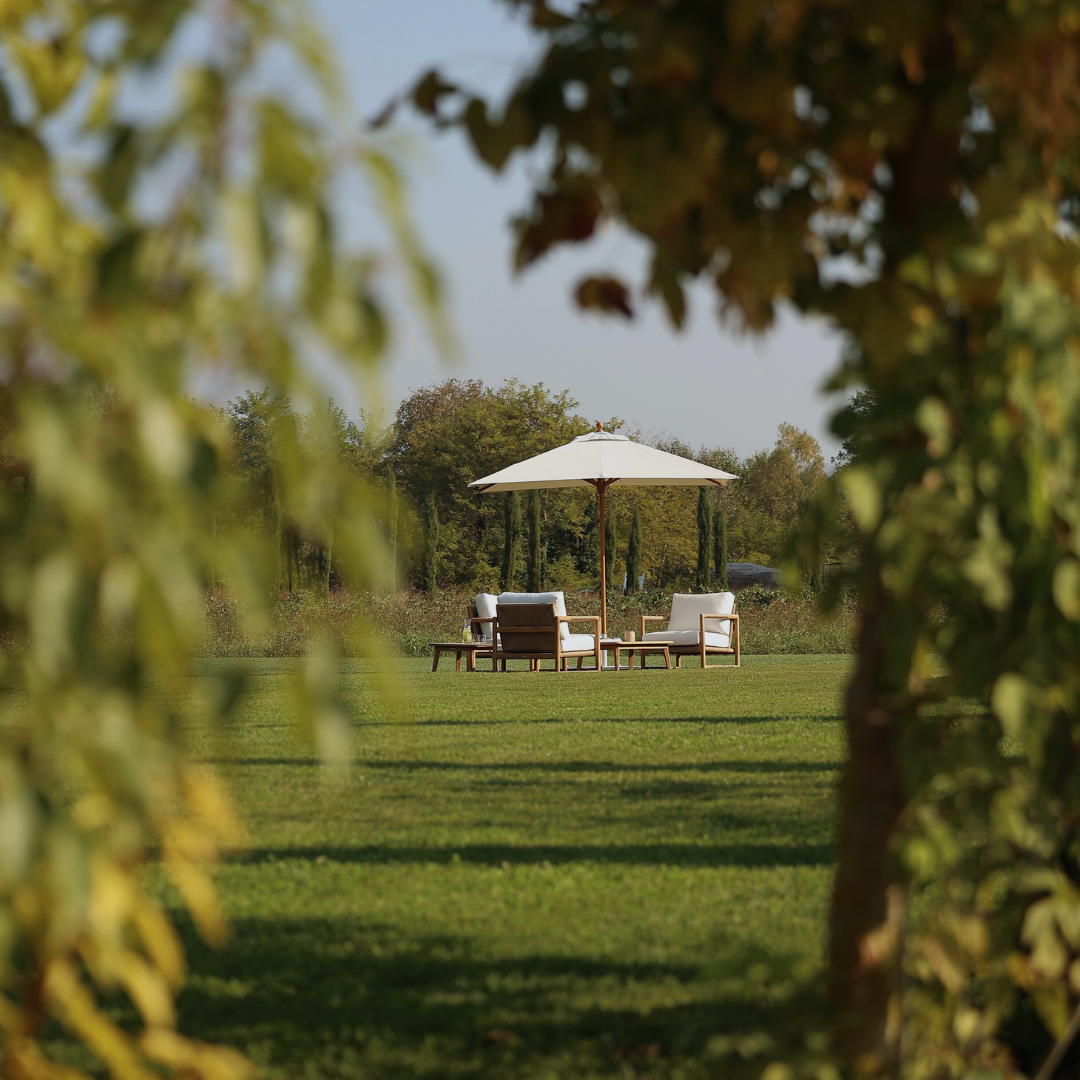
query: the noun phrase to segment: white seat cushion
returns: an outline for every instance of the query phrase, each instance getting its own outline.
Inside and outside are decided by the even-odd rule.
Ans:
[[[595,650],[593,635],[581,634],[571,634],[564,638],[561,644],[563,652],[582,651],[594,652]]]
[[[496,598],[498,604],[523,603],[554,603],[556,616],[566,616],[566,611],[564,594],[561,590],[553,592],[527,593],[517,593],[503,592]],[[564,642],[570,634],[569,627],[564,623],[560,623],[560,634]]]
[[[733,614],[736,597],[730,591],[712,594],[674,594],[667,636],[675,641],[675,634],[681,632],[692,632],[696,635],[692,641],[677,641],[678,644],[698,643],[697,635],[700,631],[700,615],[705,614]],[[722,642],[718,642],[718,647],[729,647],[731,622],[706,620],[706,643],[710,636],[722,638]]]
[[[698,630],[648,632],[640,639],[644,642],[653,641],[668,641],[677,646],[700,645],[700,635]],[[727,632],[723,634],[706,631],[705,642],[707,646],[719,648],[729,648],[729,636]]]

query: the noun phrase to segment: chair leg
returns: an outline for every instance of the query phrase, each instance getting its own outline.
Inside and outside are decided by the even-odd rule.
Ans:
[[[579,671],[582,670],[583,657],[579,656],[577,659],[576,669]]]
[[[676,664],[675,662],[676,669],[681,669],[682,653],[676,655]]]

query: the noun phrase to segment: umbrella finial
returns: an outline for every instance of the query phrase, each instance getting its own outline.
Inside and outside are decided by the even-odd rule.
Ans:
[[[596,428],[597,431],[603,431],[603,422],[601,421],[597,421]]]

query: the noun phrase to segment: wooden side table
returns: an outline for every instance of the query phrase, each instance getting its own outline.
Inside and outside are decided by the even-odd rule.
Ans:
[[[429,643],[433,649],[433,660],[432,671],[436,673],[442,653],[453,651],[456,655],[456,671],[460,672],[462,655],[466,656],[466,670],[471,672],[476,670],[476,656],[479,651],[491,650],[492,644],[480,641],[472,642],[441,642]]]
[[[655,640],[646,642],[641,641],[631,642],[623,641],[611,644],[611,648],[614,653],[614,670],[619,671],[621,666],[620,653],[624,651],[628,653],[628,670],[633,670],[634,656],[635,652],[640,653],[642,671],[645,669],[645,657],[650,652],[663,653],[667,670],[671,669],[669,646],[674,642],[666,640]]]

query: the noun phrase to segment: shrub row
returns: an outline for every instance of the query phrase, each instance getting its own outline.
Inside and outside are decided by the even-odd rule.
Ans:
[[[275,606],[268,626],[247,627],[235,603],[222,593],[208,593],[206,600],[206,634],[204,655],[220,657],[287,657],[304,655],[313,641],[324,635],[336,641],[344,656],[356,654],[358,637],[371,635],[391,652],[413,657],[429,655],[429,641],[460,639],[470,595],[460,592],[423,593],[405,590],[388,595],[333,593],[328,598],[309,593],[284,594]],[[753,587],[738,594],[742,649],[747,654],[843,653],[852,652],[858,620],[857,604],[848,599],[828,618],[820,614],[814,594],[779,592]],[[608,597],[608,628],[613,635],[639,629],[640,614],[665,614],[670,608],[670,594],[647,592],[629,596]],[[599,615],[599,596],[586,593],[567,596],[568,611],[573,615]]]

